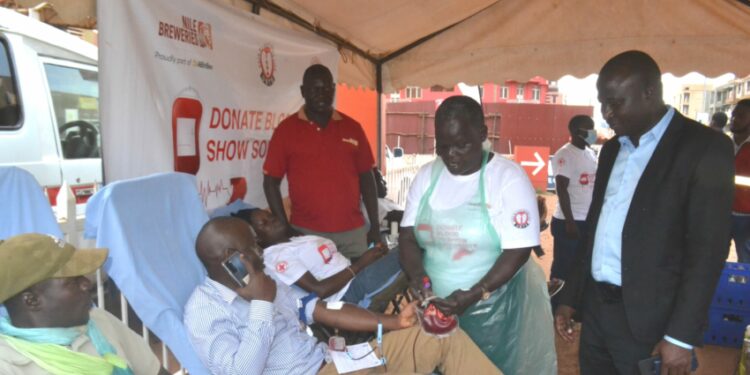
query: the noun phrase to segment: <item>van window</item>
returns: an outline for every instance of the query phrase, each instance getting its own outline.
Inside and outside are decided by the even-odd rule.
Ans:
[[[69,159],[92,158],[100,157],[99,115],[98,88],[98,75],[96,71],[74,67],[45,63],[45,70],[50,90],[64,158]]]
[[[9,50],[5,40],[0,39],[0,129],[4,129],[17,128],[20,121],[20,105],[18,101],[16,79],[10,59]]]

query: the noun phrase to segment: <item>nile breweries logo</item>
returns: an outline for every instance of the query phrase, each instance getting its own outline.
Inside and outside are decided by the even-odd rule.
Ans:
[[[258,64],[260,71],[260,78],[264,84],[270,87],[275,81],[274,73],[276,69],[272,45],[266,44],[259,49],[258,56]]]
[[[197,20],[186,16],[182,16],[182,21],[181,25],[160,21],[159,26],[158,35],[162,37],[205,48],[213,49],[212,28],[210,23]]]

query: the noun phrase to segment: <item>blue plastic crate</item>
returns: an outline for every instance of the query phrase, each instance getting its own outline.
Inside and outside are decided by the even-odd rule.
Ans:
[[[722,273],[713,298],[711,306],[720,308],[750,311],[750,264],[727,262]]]
[[[744,334],[746,328],[750,323],[750,311],[712,307],[709,311],[709,327],[704,337],[704,344],[741,348],[743,342]]]

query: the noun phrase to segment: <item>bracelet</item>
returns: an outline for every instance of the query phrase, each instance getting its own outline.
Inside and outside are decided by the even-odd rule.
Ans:
[[[354,270],[353,270],[349,265],[346,269],[350,271],[352,275],[352,278],[355,278],[356,276],[356,274]]]

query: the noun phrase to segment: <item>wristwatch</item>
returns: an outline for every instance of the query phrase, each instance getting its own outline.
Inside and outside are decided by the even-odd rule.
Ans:
[[[484,301],[488,300],[490,298],[491,294],[491,292],[483,285],[485,284],[480,283],[479,286],[480,286],[481,296],[481,300]]]

